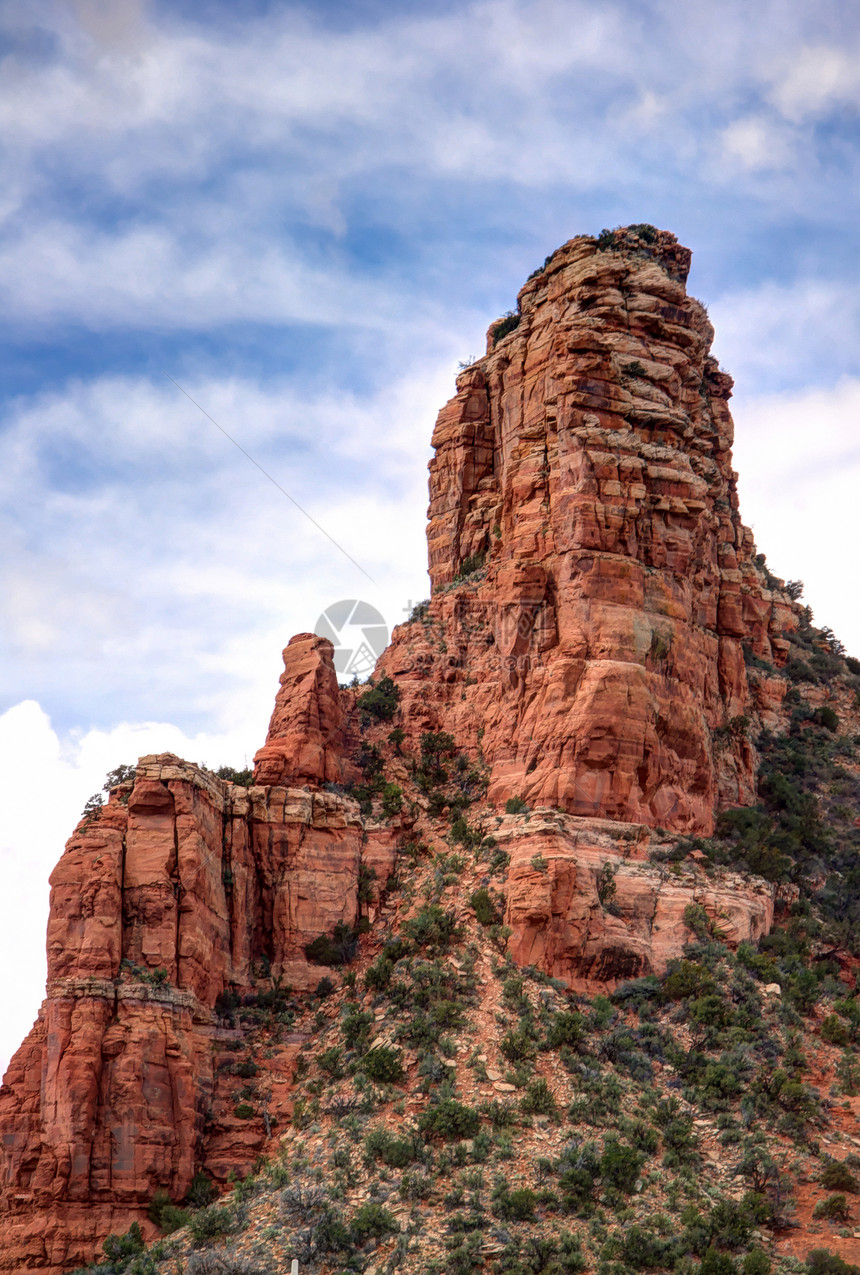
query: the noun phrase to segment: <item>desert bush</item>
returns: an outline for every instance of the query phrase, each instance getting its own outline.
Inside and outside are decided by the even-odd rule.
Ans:
[[[102,1246],[108,1261],[120,1270],[124,1270],[131,1259],[145,1250],[145,1243],[141,1229],[137,1222],[133,1222],[128,1231],[123,1234],[111,1234],[106,1237]]]
[[[565,1045],[575,1047],[585,1039],[586,1031],[586,1025],[584,1017],[576,1011],[559,1011],[553,1015],[547,1031],[545,1044],[549,1048],[558,1048]]]
[[[469,900],[469,905],[473,910],[480,925],[487,927],[500,923],[502,919],[502,914],[497,902],[487,887],[481,887],[472,894]]]
[[[563,1150],[555,1167],[558,1174],[559,1186],[563,1193],[563,1203],[566,1211],[578,1211],[588,1204],[600,1172],[600,1160],[596,1150],[592,1144],[588,1143],[581,1145],[572,1141]]]
[[[728,1254],[722,1253],[714,1247],[709,1247],[702,1256],[698,1275],[736,1275],[737,1271],[736,1263]]]
[[[381,1159],[386,1165],[396,1168],[404,1168],[421,1157],[421,1148],[417,1139],[413,1136],[398,1137],[380,1125],[368,1133],[365,1139],[365,1152],[373,1159]]]
[[[250,1259],[232,1250],[211,1250],[190,1253],[185,1269],[187,1275],[268,1275],[268,1269],[264,1270]]]
[[[358,946],[357,934],[342,921],[337,923],[331,936],[322,935],[306,945],[304,949],[307,959],[316,964],[331,966],[337,966],[350,963],[355,957]]]
[[[505,813],[510,814],[528,813],[529,808],[526,802],[520,796],[512,796],[506,800],[505,807]]]
[[[537,1046],[533,1036],[521,1026],[519,1028],[509,1031],[503,1038],[500,1044],[500,1051],[511,1063],[518,1063],[533,1059],[537,1052]]]
[[[236,1210],[229,1206],[211,1205],[192,1214],[188,1225],[193,1243],[197,1245],[232,1234],[238,1229],[240,1223]]]
[[[826,1249],[816,1249],[808,1252],[806,1265],[809,1275],[860,1275],[860,1268],[856,1265],[847,1263],[837,1255],[832,1254]]]
[[[358,698],[357,705],[359,710],[379,720],[389,720],[394,717],[399,706],[400,694],[399,689],[390,677],[386,675],[378,683]]]
[[[503,1219],[515,1221],[530,1221],[534,1219],[537,1200],[535,1193],[529,1188],[518,1188],[511,1190],[507,1182],[501,1178],[496,1181],[492,1194],[492,1204],[493,1212]]]
[[[451,943],[460,933],[453,911],[446,911],[437,904],[423,906],[416,916],[404,922],[400,929],[403,935],[414,947],[434,953],[447,951]]]
[[[320,1052],[317,1059],[318,1067],[334,1080],[341,1078],[343,1074],[343,1049],[338,1046],[332,1046]]]
[[[446,1098],[424,1111],[419,1121],[419,1128],[426,1138],[437,1138],[443,1140],[456,1140],[473,1137],[479,1131],[481,1119],[478,1111],[451,1098]]]
[[[813,1210],[813,1217],[818,1218],[824,1218],[830,1220],[847,1221],[850,1215],[846,1196],[840,1192],[829,1196],[825,1199],[818,1201]]]
[[[154,1193],[148,1209],[148,1218],[165,1233],[169,1234],[187,1224],[190,1213],[174,1204],[165,1188],[159,1187]]]
[[[193,1176],[192,1180],[185,1199],[185,1203],[196,1208],[202,1208],[212,1203],[217,1193],[214,1183],[202,1170],[198,1170]]]
[[[350,1225],[350,1229],[355,1242],[360,1245],[370,1238],[380,1239],[388,1235],[397,1233],[400,1229],[396,1219],[391,1212],[378,1203],[374,1202],[367,1202],[360,1207],[354,1215]]]
[[[632,1225],[624,1234],[622,1241],[622,1255],[625,1262],[636,1271],[648,1269],[672,1268],[678,1249],[677,1241],[663,1238],[647,1228],[639,1225]]]
[[[828,1043],[839,1046],[844,1046],[849,1043],[850,1037],[848,1026],[837,1014],[829,1014],[822,1023],[820,1030],[821,1037]]]
[[[500,340],[516,329],[519,325],[521,316],[516,311],[509,311],[491,327],[490,332],[494,348]]]
[[[842,1161],[831,1161],[823,1170],[820,1177],[821,1184],[829,1191],[846,1192],[853,1194],[860,1192],[860,1185],[852,1170]]]
[[[629,1193],[634,1189],[642,1163],[642,1157],[633,1147],[620,1143],[614,1136],[606,1139],[600,1162],[600,1173],[604,1182],[622,1192]]]
[[[370,1011],[362,1011],[359,1005],[354,1002],[346,1002],[341,1023],[341,1029],[348,1049],[365,1048],[374,1017]]]
[[[530,1082],[520,1103],[521,1110],[527,1114],[555,1115],[558,1109],[555,1096],[544,1078],[538,1078]]]
[[[397,1084],[402,1080],[404,1075],[401,1051],[387,1046],[381,1045],[368,1051],[361,1062],[361,1068],[369,1079],[377,1083]]]

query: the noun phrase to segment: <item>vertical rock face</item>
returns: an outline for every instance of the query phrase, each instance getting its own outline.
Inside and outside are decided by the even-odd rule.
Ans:
[[[491,807],[514,795],[545,809],[528,824],[502,817],[500,835],[511,855],[505,905],[513,956],[578,986],[598,986],[664,967],[686,941],[685,907],[697,902],[735,939],[759,937],[773,921],[773,890],[733,881],[678,883],[648,860],[649,828],[708,833],[720,802],[752,802],[756,761],[746,722],[777,725],[783,680],[760,673],[748,681],[745,654],[781,664],[794,618],[790,598],[770,588],[737,511],[728,379],[709,354],[712,333],[705,310],[684,291],[690,255],[671,235],[640,227],[566,243],[521,290],[518,313],[490,330],[486,356],[463,372],[433,434],[428,541],[433,598],[418,618],[398,628],[378,667],[400,691],[397,758],[385,757],[387,721],[359,753],[354,695],[338,690],[329,641],[307,633],[290,641],[266,743],[256,755],[253,787],[240,787],[169,755],[146,757],[98,817],[80,822],[52,876],[47,999],[0,1087],[0,1272],[36,1269],[51,1275],[91,1261],[105,1235],[141,1221],[157,1186],[181,1200],[199,1167],[220,1181],[251,1166],[264,1138],[237,1119],[216,1056],[219,997],[252,992],[259,969],[299,990],[315,986],[323,970],[307,965],[305,945],[358,915],[360,869],[384,882],[393,868],[394,827],[380,819],[367,827],[341,785],[385,760],[389,777],[406,786],[425,731],[447,731],[473,764],[487,766]],[[614,874],[615,906],[603,908],[599,882],[608,865]],[[270,1083],[290,1089],[284,1071]]]
[[[747,682],[744,652],[781,664],[788,646],[783,635],[794,623],[789,598],[770,590],[757,564],[752,536],[740,521],[731,454],[733,427],[727,403],[732,382],[709,354],[713,333],[705,309],[684,290],[691,255],[669,234],[641,228],[570,241],[520,290],[518,315],[489,330],[487,355],[459,376],[456,395],[440,413],[433,438],[428,539],[433,598],[423,623],[400,626],[381,664],[402,690],[416,732],[438,723],[481,752],[491,768],[490,798],[498,802],[513,794],[577,814],[708,833],[718,799],[747,803],[754,797],[755,757],[742,732],[728,727],[757,708]]]
[[[262,960],[274,978],[299,989],[315,985],[323,972],[304,958],[304,946],[340,922],[355,923],[361,834],[357,805],[346,798],[305,788],[273,786],[238,788],[170,755],[142,758],[132,790],[116,792],[98,817],[80,824],[52,876],[47,997],[33,1030],[10,1064],[0,1095],[0,1134],[3,1152],[0,1200],[0,1270],[16,1271],[28,1266],[55,1271],[90,1261],[103,1235],[144,1219],[158,1185],[183,1198],[198,1167],[222,1180],[230,1169],[247,1171],[259,1149],[243,1129],[226,1138],[217,1101],[212,1048],[219,1031],[213,1008],[220,993],[251,991],[253,962]],[[294,742],[296,767],[309,766],[316,740],[304,750]],[[302,711],[312,718],[313,685],[303,690]],[[319,720],[332,707],[320,692]],[[276,706],[271,741],[282,718]]]
[[[292,638],[283,654],[285,669],[280,678],[280,686],[265,745],[255,754],[255,783],[270,785],[289,781],[340,782],[343,777],[344,717],[333,660],[333,648],[330,640],[311,634],[301,634]]]

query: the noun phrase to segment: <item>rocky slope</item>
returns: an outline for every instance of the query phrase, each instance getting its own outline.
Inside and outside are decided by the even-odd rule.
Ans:
[[[291,640],[267,738],[245,787],[170,756],[146,757],[76,829],[52,877],[47,1000],[0,1088],[0,1270],[60,1272],[93,1259],[108,1232],[157,1233],[153,1197],[178,1201],[248,1171],[320,1095],[296,1089],[312,1049],[344,1049],[354,1076],[374,1034],[322,1036],[333,1014],[387,1016],[368,966],[386,941],[436,908],[470,950],[471,992],[460,1017],[478,1037],[447,1054],[437,1038],[406,1050],[397,1079],[415,1118],[439,1098],[426,1076],[437,1073],[472,1101],[490,1098],[459,1067],[499,1008],[491,966],[511,961],[551,979],[554,1014],[572,993],[612,992],[623,980],[667,979],[702,926],[725,946],[708,977],[762,940],[803,894],[804,881],[848,880],[856,764],[844,723],[857,722],[853,676],[831,634],[821,633],[763,562],[737,512],[728,380],[708,354],[712,332],[703,308],[684,292],[690,255],[668,233],[637,227],[566,243],[521,290],[517,313],[490,328],[487,356],[465,370],[435,429],[428,539],[433,598],[395,632],[370,688],[338,689],[328,642],[307,633]],[[827,925],[852,981],[845,945],[854,914],[829,900]],[[808,792],[785,796],[795,738],[805,739]],[[367,1007],[355,1005],[340,966],[358,956]],[[516,1093],[536,1078],[516,1069],[497,1092]],[[826,782],[834,841],[821,822],[817,791]],[[424,945],[419,933],[409,955],[412,982]],[[451,1001],[443,980],[430,1000]]]

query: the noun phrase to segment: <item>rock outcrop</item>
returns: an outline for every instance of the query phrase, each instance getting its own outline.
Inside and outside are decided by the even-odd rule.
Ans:
[[[425,729],[443,727],[485,758],[491,770],[490,799],[499,802],[512,795],[584,816],[639,822],[686,832],[710,833],[718,800],[746,804],[754,799],[755,753],[737,724],[754,710],[744,653],[780,665],[795,621],[789,597],[771,588],[756,561],[752,534],[741,524],[731,454],[733,427],[727,403],[732,383],[709,353],[713,332],[704,308],[684,291],[690,256],[670,234],[617,232],[603,248],[592,238],[574,239],[557,251],[519,293],[517,315],[490,328],[487,355],[459,375],[456,395],[440,413],[433,437],[428,538],[433,597],[421,622],[400,626],[380,664],[402,690],[404,726],[414,739]],[[775,678],[769,694],[779,698],[782,684]]]
[[[662,865],[652,855],[680,834],[710,833],[719,804],[754,801],[756,758],[751,725],[779,726],[784,680],[775,675],[795,621],[793,603],[764,571],[739,517],[731,455],[730,380],[709,355],[712,332],[705,310],[684,291],[690,255],[669,234],[640,229],[566,243],[521,290],[517,314],[490,329],[486,356],[464,371],[433,433],[428,540],[433,597],[394,637],[377,668],[399,691],[397,742],[337,684],[329,641],[307,633],[291,640],[266,742],[256,755],[253,786],[243,788],[169,755],[145,757],[100,813],[80,822],[52,876],[47,999],[0,1088],[0,1271],[38,1270],[53,1275],[92,1259],[105,1235],[138,1221],[151,1232],[146,1210],[157,1187],[180,1201],[200,1168],[220,1183],[249,1167],[289,1105],[290,1069],[301,1040],[284,1038],[266,1063],[266,1108],[253,1123],[244,1119],[218,1048],[231,1040],[230,1005],[314,988],[326,970],[307,961],[306,945],[376,912],[396,860],[398,836],[423,819],[422,836],[443,836],[412,776],[425,731],[450,733],[464,760],[488,776],[484,815],[497,814],[496,840],[510,857],[504,904],[513,959],[538,966],[576,989],[612,986],[620,979],[663,970],[690,937],[688,906],[694,903],[732,941],[758,938],[773,922],[774,891],[760,882]],[[344,787],[373,775],[384,762],[392,809],[366,819]],[[530,818],[498,813],[511,796],[534,808]]]
[[[115,791],[99,816],[81,822],[52,876],[47,998],[29,1037],[13,1059],[0,1092],[3,1174],[0,1198],[0,1270],[43,1269],[59,1271],[91,1260],[101,1238],[138,1220],[146,1229],[148,1204],[159,1185],[181,1200],[201,1167],[217,1180],[249,1170],[265,1139],[263,1123],[232,1119],[231,1086],[219,1096],[215,1046],[225,1033],[214,1008],[225,994],[238,999],[284,983],[300,990],[314,987],[327,970],[305,960],[304,946],[341,923],[355,924],[362,830],[356,803],[344,796],[294,787],[238,787],[169,755],[141,758],[134,784]]]

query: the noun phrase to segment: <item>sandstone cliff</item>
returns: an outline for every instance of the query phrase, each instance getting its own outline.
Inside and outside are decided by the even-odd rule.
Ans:
[[[789,597],[769,587],[755,560],[753,537],[740,521],[731,453],[733,426],[727,403],[732,383],[708,352],[714,334],[703,307],[684,291],[691,254],[663,231],[647,238],[619,231],[606,251],[586,237],[570,241],[520,290],[517,315],[489,330],[487,355],[458,377],[457,394],[440,413],[433,436],[428,541],[433,597],[422,624],[401,625],[380,665],[402,689],[404,727],[413,735],[445,725],[461,744],[482,752],[491,769],[490,800],[516,795],[577,814],[708,833],[717,801],[746,804],[754,800],[756,756],[743,735],[725,739],[726,725],[758,708],[750,694],[743,652],[781,665],[795,621]],[[778,704],[783,685],[776,679],[758,690],[765,707]]]
[[[327,970],[306,960],[305,945],[377,913],[405,843],[446,838],[456,803],[449,793],[432,805],[417,780],[425,732],[445,732],[478,779],[472,800],[509,863],[503,901],[512,957],[584,990],[665,969],[690,937],[686,908],[699,905],[732,943],[766,934],[773,920],[774,887],[730,874],[671,873],[658,861],[679,834],[710,832],[719,804],[750,804],[755,797],[754,725],[778,726],[786,683],[777,673],[797,618],[791,601],[757,563],[751,533],[740,523],[731,458],[730,380],[709,355],[712,331],[704,309],[684,291],[690,255],[667,233],[630,233],[566,243],[521,290],[517,315],[490,330],[487,355],[462,373],[433,433],[428,538],[433,600],[397,631],[376,672],[394,683],[401,742],[336,683],[329,642],[305,633],[290,642],[267,740],[256,756],[253,786],[242,788],[172,756],[146,756],[97,817],[81,821],[52,876],[47,1000],[0,1088],[0,1270],[59,1272],[91,1259],[105,1233],[142,1222],[156,1187],[181,1201],[198,1169],[220,1182],[247,1169],[290,1108],[290,1070],[301,1040],[284,1037],[266,1065],[267,1106],[253,1123],[241,1118],[217,1052],[237,1034],[229,1006],[291,989],[311,991]],[[360,808],[349,787],[382,769],[403,794],[403,808],[384,817],[377,784]],[[508,798],[520,798],[533,814],[502,814]],[[750,677],[744,655],[768,666]],[[609,872],[613,906],[601,896]]]

